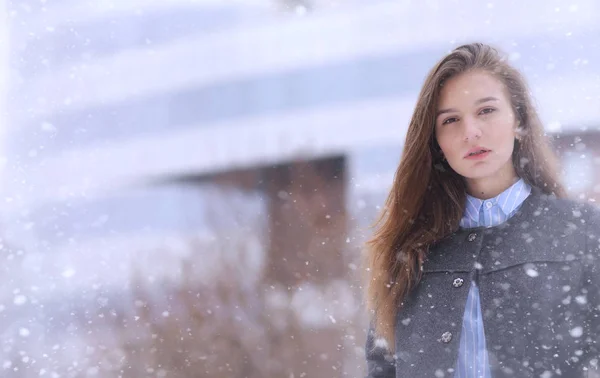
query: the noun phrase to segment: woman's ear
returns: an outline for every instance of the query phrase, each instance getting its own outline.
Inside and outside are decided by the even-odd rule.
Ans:
[[[519,141],[521,140],[523,132],[523,130],[520,124],[520,122],[517,122],[515,129],[515,139]]]

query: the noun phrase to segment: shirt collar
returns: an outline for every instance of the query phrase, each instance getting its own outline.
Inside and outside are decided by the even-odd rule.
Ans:
[[[493,198],[486,200],[479,199],[467,194],[465,210],[463,216],[463,220],[469,220],[477,224],[480,218],[480,212],[483,211],[483,202],[491,202],[494,206],[498,208],[507,216],[513,212],[517,208],[521,205],[531,192],[531,188],[521,177],[519,180],[497,196]]]

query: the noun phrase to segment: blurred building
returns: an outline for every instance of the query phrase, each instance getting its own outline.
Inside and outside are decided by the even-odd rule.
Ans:
[[[321,187],[325,203],[338,210],[326,215],[350,226],[367,226],[390,185],[417,93],[429,69],[441,56],[460,43],[478,40],[496,44],[510,54],[510,60],[526,74],[549,134],[554,135],[565,169],[564,173],[572,195],[600,199],[600,106],[600,4],[593,0],[573,3],[537,0],[522,8],[517,1],[488,3],[469,0],[458,9],[452,2],[409,1],[343,2],[323,7],[295,2],[289,12],[266,1],[159,1],[83,2],[68,0],[53,2],[13,2],[8,12],[11,47],[9,112],[10,126],[5,130],[7,165],[3,180],[2,214],[9,235],[30,250],[24,266],[49,278],[58,290],[73,291],[100,281],[120,288],[138,251],[165,246],[177,248],[181,235],[210,235],[212,222],[203,211],[226,188],[229,200],[257,215],[277,236],[289,233],[296,225],[284,225],[276,208],[268,206],[303,176],[295,176],[292,162],[303,161],[332,180]],[[326,272],[315,280],[343,277],[346,266],[338,265],[336,273]],[[286,241],[270,239],[271,250],[281,250]],[[240,224],[231,219],[233,231]],[[291,247],[288,258],[298,253]],[[333,249],[342,254],[342,244]]]

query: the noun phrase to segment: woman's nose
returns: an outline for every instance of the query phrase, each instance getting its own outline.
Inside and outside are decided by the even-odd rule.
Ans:
[[[481,138],[481,130],[479,126],[474,122],[469,120],[465,120],[463,123],[464,127],[464,140],[466,141],[470,141]]]

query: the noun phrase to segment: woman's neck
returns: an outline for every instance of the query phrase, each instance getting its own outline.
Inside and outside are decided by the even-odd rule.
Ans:
[[[503,172],[499,172],[496,175],[489,177],[474,179],[466,179],[467,187],[467,193],[472,196],[483,200],[492,198],[497,196],[516,183],[519,179],[514,169]]]

